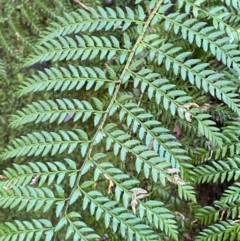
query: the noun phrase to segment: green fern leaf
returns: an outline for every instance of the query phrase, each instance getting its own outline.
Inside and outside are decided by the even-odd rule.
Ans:
[[[223,222],[209,226],[209,228],[202,231],[198,237],[195,239],[198,241],[202,241],[206,240],[210,241],[219,240],[223,239],[223,238],[227,240],[227,239],[234,240],[236,237],[238,240],[239,227],[240,225],[236,224],[237,225],[231,225],[230,223],[222,221]]]
[[[114,145],[114,155],[120,155],[121,160],[124,161],[126,160],[126,154],[129,152],[136,158],[135,163],[136,172],[140,173],[142,169],[146,178],[149,178],[150,172],[153,179],[156,183],[159,179],[164,186],[166,183],[166,174],[163,169],[170,167],[170,163],[166,162],[165,159],[159,157],[159,155],[154,151],[149,149],[147,146],[141,145],[140,141],[132,139],[130,135],[127,135],[124,131],[115,129],[116,125],[110,124],[104,128],[104,132],[107,136],[106,145],[106,150],[110,149],[111,145]]]
[[[52,156],[57,153],[61,153],[66,150],[70,153],[74,151],[75,148],[79,145],[81,145],[81,150],[82,156],[84,156],[89,142],[87,134],[83,131],[79,129],[74,130],[76,131],[59,131],[59,135],[57,132],[51,132],[49,133],[44,131],[40,132],[35,132],[14,140],[13,142],[13,146],[9,146],[3,154],[2,152],[2,158],[5,159],[9,158],[22,156],[26,155],[30,156],[32,155],[36,156],[39,155],[46,156],[50,151]]]
[[[21,85],[20,84],[19,94],[20,96],[26,94],[30,92],[45,91],[63,91],[70,90],[74,89],[79,90],[85,87],[85,89],[91,89],[94,85],[96,91],[107,83],[110,86],[115,85],[116,79],[111,77],[111,74],[108,78],[105,72],[100,69],[101,68],[95,67],[92,68],[80,66],[77,68],[71,65],[68,69],[63,67],[59,68],[53,68],[47,69],[43,72],[39,71],[38,75],[34,75]],[[110,71],[112,69],[108,68],[106,69]]]
[[[57,16],[58,23],[56,22],[49,27],[47,32],[45,32],[40,43],[41,44],[45,42],[60,36],[68,35],[74,33],[89,31],[90,32],[103,30],[108,31],[112,29],[115,30],[119,28],[123,31],[130,27],[132,23],[138,24],[142,24],[142,20],[144,20],[145,16],[143,9],[140,6],[136,9],[141,17],[139,20],[134,18],[135,13],[131,9],[127,7],[126,8],[127,11],[117,7],[116,10],[110,9],[111,8],[105,9],[101,7],[98,7],[98,13],[94,8],[89,7],[89,12],[83,11],[85,10],[80,9],[76,12],[68,13],[64,13],[64,17]]]
[[[65,163],[57,161],[53,162],[45,162],[47,163],[39,162],[29,162],[28,165],[21,165],[14,163],[12,169],[10,167],[3,171],[6,177],[5,181],[0,182],[1,187],[11,187],[14,182],[16,186],[26,186],[39,184],[37,185],[42,186],[46,184],[49,186],[55,183],[59,186],[69,176],[69,185],[72,187],[77,175],[76,166],[75,162],[69,159],[65,159]]]
[[[220,161],[216,162],[212,160],[211,165],[206,165],[197,167],[196,170],[197,175],[196,182],[197,183],[204,183],[215,182],[220,181],[222,184],[225,180],[229,181],[233,179],[234,180],[238,180],[240,174],[238,170],[239,170],[240,159],[237,157],[233,158],[235,159],[228,158],[227,161]]]
[[[122,207],[117,207],[117,202],[109,200],[108,198],[104,196],[99,192],[94,190],[87,193],[82,188],[81,191],[84,195],[83,204],[83,209],[86,209],[90,202],[90,211],[92,215],[95,215],[98,221],[102,215],[104,215],[105,221],[105,225],[107,228],[110,224],[110,220],[113,225],[113,232],[117,232],[118,228],[123,238],[128,233],[128,240],[132,241],[135,237],[136,240],[158,240],[158,235],[152,231],[150,227],[142,222],[142,219],[138,218],[126,209]]]
[[[43,237],[46,240],[50,240],[53,238],[54,234],[54,227],[53,227],[51,222],[45,219],[38,219],[40,220],[33,219],[31,222],[27,221],[21,221],[15,220],[14,223],[6,222],[5,224],[8,230],[4,230],[4,234],[1,233],[0,238],[1,241],[8,240],[23,240],[21,239],[29,240],[33,239],[38,240]]]
[[[178,240],[178,233],[176,223],[173,214],[170,213],[169,210],[164,207],[164,204],[158,201],[151,201],[151,200],[144,203],[140,203],[139,206],[139,212],[140,216],[142,219],[146,218],[151,223],[153,223],[156,228],[159,228],[175,240]]]
[[[109,60],[118,53],[122,53],[124,56],[128,51],[120,47],[119,42],[114,36],[111,36],[110,40],[105,37],[90,36],[84,35],[82,36],[76,36],[76,41],[69,37],[59,37],[58,41],[56,40],[51,40],[48,42],[44,42],[43,46],[37,46],[37,57],[32,57],[24,66],[28,66],[32,65],[36,63],[50,60],[55,61],[70,60],[74,60],[81,59],[79,60],[93,59],[98,56],[100,60],[104,59],[105,57]]]
[[[204,208],[201,207],[199,208],[197,214],[196,212],[196,217],[199,223],[204,225],[208,225],[219,220],[220,215],[220,211],[213,208],[214,207],[209,206],[205,206]]]
[[[67,99],[58,99],[55,101],[50,100],[44,101],[34,102],[21,110],[17,112],[17,115],[12,115],[11,127],[17,127],[24,124],[31,122],[39,123],[40,122],[49,121],[51,123],[58,119],[58,124],[69,121],[72,118],[74,122],[79,120],[81,117],[83,122],[87,121],[94,114],[94,125],[97,125],[103,113],[102,108],[103,108],[102,104],[98,99],[94,98],[95,103],[97,103],[96,109],[93,108],[92,104],[87,101],[80,101],[76,99],[71,100]]]

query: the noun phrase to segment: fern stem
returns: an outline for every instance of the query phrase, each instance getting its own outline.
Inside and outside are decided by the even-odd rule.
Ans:
[[[79,170],[79,173],[71,193],[67,201],[66,202],[64,210],[61,214],[66,214],[69,204],[71,197],[77,188],[79,181],[80,183],[81,175],[81,171],[84,166],[85,162],[90,158],[95,141],[97,137],[101,131],[104,125],[109,114],[109,112],[116,99],[117,96],[123,79],[128,70],[131,63],[134,57],[134,55],[140,43],[143,39],[148,28],[153,18],[162,4],[164,0],[160,0],[156,5],[149,17],[145,23],[145,24],[142,31],[133,47],[126,64],[119,79],[120,80],[116,80],[116,86],[111,100],[108,106],[96,132],[92,140],[88,150],[82,166]]]
[[[77,0],[74,0],[74,2],[75,2],[81,6],[81,7],[87,11],[89,11],[89,8],[84,4]]]

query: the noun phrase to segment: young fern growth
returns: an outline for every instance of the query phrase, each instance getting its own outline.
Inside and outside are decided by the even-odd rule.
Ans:
[[[44,130],[37,126],[34,130],[13,140],[1,155],[2,159],[34,156],[38,161],[28,161],[23,164],[14,164],[5,170],[1,180],[0,199],[1,207],[30,212],[32,220],[7,222],[0,226],[0,240],[32,239],[55,240],[60,237],[64,240],[101,240],[104,233],[121,240],[183,240],[192,233],[197,240],[218,240],[223,237],[235,238],[237,234],[229,235],[239,229],[238,222],[220,219],[220,211],[210,207],[201,208],[198,204],[194,214],[192,207],[198,202],[194,184],[233,181],[237,181],[239,162],[238,127],[235,123],[240,115],[238,95],[240,65],[238,44],[239,34],[232,20],[237,17],[234,10],[240,10],[240,4],[226,1],[219,7],[217,1],[209,5],[206,1],[180,1],[174,4],[167,0],[158,0],[146,1],[136,0],[136,8],[122,7],[97,8],[87,7],[71,12],[65,12],[43,32],[38,44],[25,63],[25,67],[48,61],[52,66],[36,73],[22,82],[18,90],[20,96],[34,93],[35,99],[12,116],[10,127],[15,128],[30,123],[42,123],[46,122],[56,124],[53,130]],[[236,182],[216,204],[223,210],[231,206],[230,210],[234,210],[228,200],[237,201],[232,189],[239,186]],[[59,93],[59,98],[44,99],[44,92]],[[199,225],[210,225],[208,229],[204,229],[199,234]],[[177,126],[182,135],[175,136],[173,130]],[[99,222],[98,226],[93,224],[84,214]],[[42,217],[38,219],[34,216],[39,210],[43,211]],[[42,161],[42,156],[52,156],[50,161]],[[53,219],[44,214],[48,211],[53,213]],[[232,219],[237,217],[236,211],[232,211]],[[197,216],[198,222],[193,222]]]

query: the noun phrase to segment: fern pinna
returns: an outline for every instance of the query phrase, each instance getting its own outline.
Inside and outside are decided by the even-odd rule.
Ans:
[[[15,220],[1,224],[0,240],[138,240],[153,241],[160,240],[239,240],[239,155],[239,125],[240,109],[238,96],[240,67],[239,62],[239,21],[240,1],[199,1],[184,0],[180,1],[160,0],[143,1],[136,0],[133,7],[92,7],[76,0],[77,11],[65,11],[45,30],[41,32],[41,37],[23,66],[27,67],[46,61],[49,66],[42,71],[36,72],[21,83],[18,89],[19,97],[34,92],[34,100],[12,115],[10,126],[15,129],[25,124],[35,123],[32,132],[24,134],[12,141],[1,155],[3,160],[14,158],[16,162],[3,171],[1,178],[0,201],[1,207],[30,213],[30,220]],[[211,200],[201,197],[203,187],[213,190]],[[49,99],[44,97],[49,92],[59,97]],[[40,219],[34,216],[39,210],[43,212]],[[220,195],[213,196],[216,188],[221,189]],[[44,130],[44,122],[51,124]]]

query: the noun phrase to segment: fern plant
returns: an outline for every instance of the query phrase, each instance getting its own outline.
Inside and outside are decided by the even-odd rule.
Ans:
[[[240,1],[225,1],[157,0],[146,1],[136,0],[134,6],[92,7],[75,0],[77,10],[60,13],[47,29],[39,32],[41,36],[25,62],[25,67],[48,61],[50,66],[37,72],[22,81],[18,89],[18,96],[34,94],[34,100],[12,115],[10,127],[14,128],[33,123],[32,131],[14,139],[1,154],[2,160],[15,159],[14,163],[3,171],[0,192],[0,207],[6,209],[12,209],[29,213],[29,220],[15,220],[0,224],[0,240],[128,240],[232,240],[239,239],[238,205],[239,189],[239,126],[240,109],[238,96],[239,88],[239,31],[238,27]],[[199,189],[210,184],[216,188],[225,187],[220,194],[220,198],[202,201]],[[45,121],[51,124],[49,128],[43,129]],[[50,99],[48,92],[58,97]],[[18,159],[25,159],[24,163],[18,163]]]

